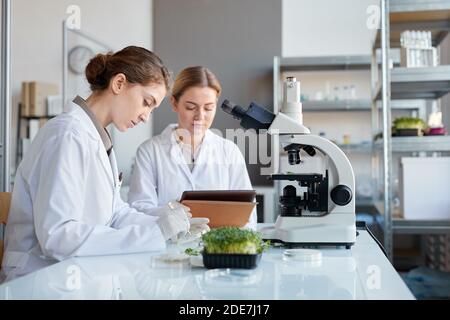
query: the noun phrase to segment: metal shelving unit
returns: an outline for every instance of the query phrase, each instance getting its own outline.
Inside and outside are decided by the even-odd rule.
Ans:
[[[302,102],[303,107],[303,111],[316,112],[345,111],[371,111],[372,105],[372,101],[369,99],[358,99],[356,100],[310,100]],[[423,101],[413,100],[397,100],[392,102],[391,107],[392,109],[401,110],[420,110],[425,107],[426,107]],[[381,109],[381,104],[378,104],[378,108]]]
[[[392,151],[395,152],[445,152],[450,151],[450,136],[425,136],[421,137],[392,137],[391,140]],[[375,145],[378,149],[383,148],[382,141],[377,141]]]
[[[344,70],[370,70],[371,66],[371,59],[370,55],[363,55],[359,56],[332,56],[316,57],[282,58],[275,55],[273,65],[273,78],[274,96],[273,100],[274,112],[278,112],[281,99],[281,86],[280,81],[282,72],[291,71],[321,71]],[[317,101],[311,100],[302,102],[304,111],[335,111],[359,109],[370,110],[370,100],[360,100],[323,100]]]
[[[1,4],[1,29],[0,69],[1,73],[0,78],[0,191],[10,191],[11,189],[10,156],[11,151],[10,144],[11,114],[11,0],[4,0]]]
[[[337,144],[339,148],[340,148],[345,152],[355,152],[359,151],[364,152],[372,152],[373,147],[372,143],[359,143],[357,144]]]
[[[432,32],[432,42],[433,46],[438,46],[446,36],[449,30],[450,11],[448,5],[448,1],[444,0],[390,0],[389,7],[389,26],[390,30],[389,39],[390,47],[400,47],[400,35],[402,31],[415,28],[428,30]],[[383,30],[379,29],[376,36],[375,47],[381,47],[381,35]]]
[[[309,100],[302,102],[303,111],[324,112],[333,111],[369,111],[371,107],[371,100]]]
[[[275,57],[278,61],[279,71],[313,71],[328,70],[326,71],[335,70],[366,70],[370,69],[371,61],[370,55],[354,55],[350,56],[334,56],[312,57],[289,57],[285,58]]]
[[[402,234],[435,234],[450,233],[450,220],[411,220],[399,219],[393,218],[393,228],[395,233]]]
[[[448,93],[450,90],[450,66],[446,65],[441,66],[416,68],[395,68],[390,71],[391,93],[391,99],[437,99]],[[378,100],[381,99],[381,82],[376,85],[375,97],[374,98]]]
[[[438,46],[450,31],[450,0],[380,0],[381,10],[381,27],[378,31],[372,47],[372,122],[374,136],[381,127],[384,139],[376,141],[373,156],[382,158],[382,170],[375,168],[374,175],[381,175],[383,183],[383,201],[374,198],[375,207],[383,215],[384,245],[391,261],[393,257],[393,233],[419,234],[446,233],[450,232],[450,221],[414,220],[407,220],[399,218],[393,216],[393,180],[392,152],[450,152],[450,137],[446,136],[422,137],[391,137],[391,114],[393,99],[426,99],[435,100],[450,92],[450,66],[446,65],[422,68],[389,68],[389,59],[390,47],[400,47],[400,32],[410,29],[414,30],[421,29],[432,31],[433,45]],[[381,82],[377,79],[379,71],[377,51],[381,46]],[[382,119],[380,124],[377,104],[379,100],[382,104],[381,112]]]

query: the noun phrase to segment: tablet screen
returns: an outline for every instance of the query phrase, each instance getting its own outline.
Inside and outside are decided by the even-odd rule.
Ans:
[[[181,203],[184,200],[197,200],[220,201],[224,201],[247,202],[253,202],[256,197],[256,190],[207,190],[209,191],[203,190],[205,191],[184,191],[180,200]]]

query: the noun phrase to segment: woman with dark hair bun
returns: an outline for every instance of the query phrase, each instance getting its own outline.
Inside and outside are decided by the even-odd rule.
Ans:
[[[70,257],[132,253],[163,249],[166,241],[188,233],[190,212],[181,205],[164,208],[169,213],[159,217],[150,216],[137,211],[121,200],[120,195],[121,176],[118,172],[111,138],[105,128],[111,124],[123,132],[147,120],[151,112],[158,107],[169,89],[169,73],[157,55],[141,47],[129,46],[115,53],[99,54],[90,61],[84,71],[93,93],[85,100],[78,95],[70,104],[69,110],[49,121],[39,132],[17,170],[6,232],[2,271],[8,280]]]

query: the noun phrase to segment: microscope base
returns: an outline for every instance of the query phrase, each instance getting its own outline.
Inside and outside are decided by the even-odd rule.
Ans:
[[[355,214],[351,213],[347,214],[343,213],[331,214],[320,217],[293,217],[279,216],[274,226],[265,227],[260,230],[262,234],[262,238],[268,240],[275,242],[280,242],[290,246],[301,245],[318,247],[316,246],[344,246],[348,249],[356,242],[356,229]]]

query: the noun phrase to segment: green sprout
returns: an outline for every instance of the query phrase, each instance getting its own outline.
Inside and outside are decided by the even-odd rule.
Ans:
[[[408,117],[401,117],[394,120],[393,123],[395,129],[418,129],[422,130],[426,128],[427,126],[425,122],[421,119],[420,118]]]
[[[192,248],[187,248],[185,251],[185,253],[191,256],[198,256],[200,253],[200,251],[196,249]]]
[[[204,234],[202,238],[205,253],[214,254],[257,254],[261,253],[269,246],[269,242],[264,242],[261,237],[261,233],[246,229],[241,229],[237,227],[224,227],[220,228],[214,229]]]

